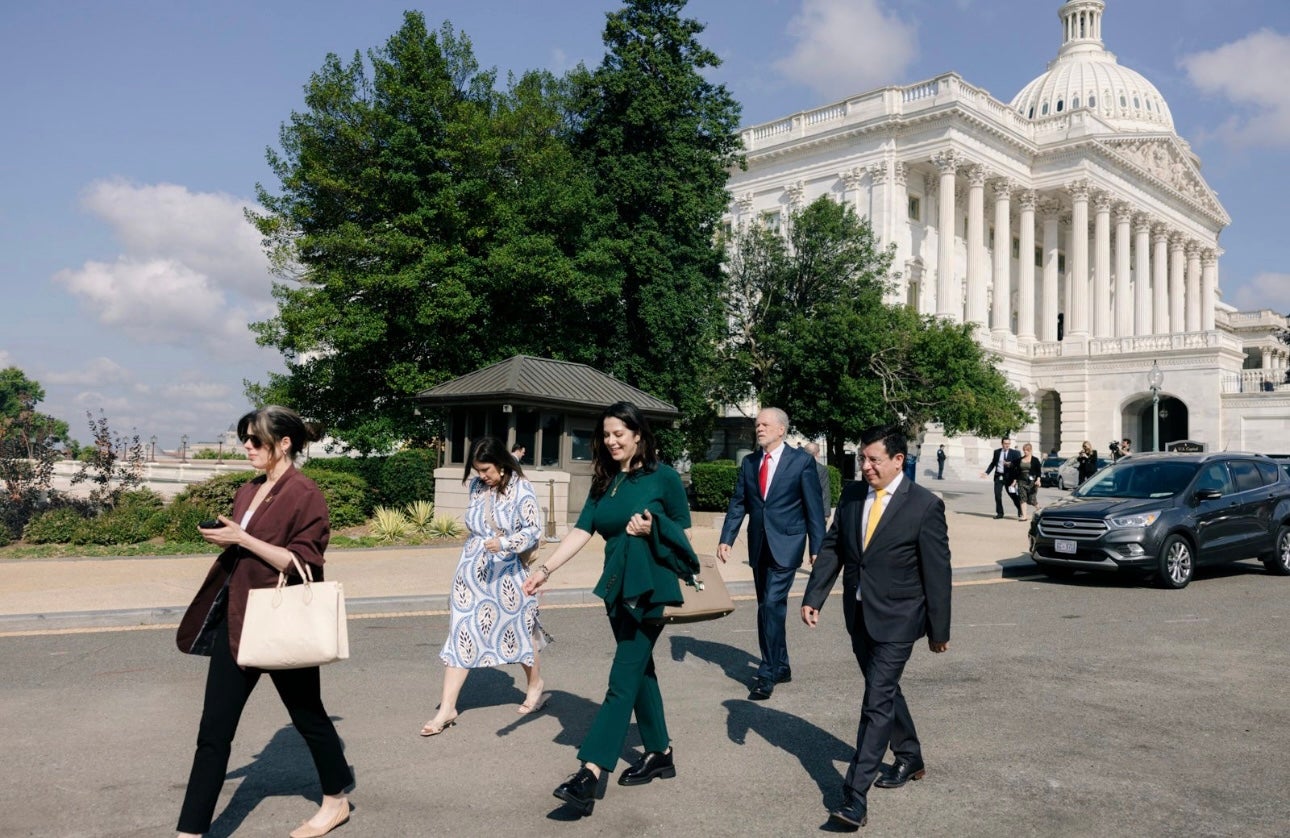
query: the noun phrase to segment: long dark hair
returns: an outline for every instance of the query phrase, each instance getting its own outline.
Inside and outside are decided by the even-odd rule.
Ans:
[[[309,443],[322,439],[321,427],[314,423],[307,422],[292,409],[276,405],[268,405],[244,414],[238,421],[236,428],[238,438],[242,443],[254,438],[257,448],[268,446],[270,459],[270,470],[279,458],[277,445],[284,437],[290,440],[289,456],[293,462]]]
[[[629,477],[638,472],[650,473],[656,470],[658,463],[657,443],[646,418],[634,404],[624,401],[609,405],[601,414],[592,438],[592,445],[594,460],[594,473],[590,495],[597,500],[606,492],[611,482],[621,472],[621,466],[613,459],[604,443],[604,427],[606,419],[617,418],[631,431],[640,435],[637,450],[629,466]]]
[[[470,479],[472,470],[476,462],[491,464],[497,467],[501,473],[502,479],[498,487],[499,493],[504,493],[509,485],[512,475],[523,477],[522,468],[515,458],[506,448],[504,443],[495,437],[485,436],[475,441],[472,445],[470,455],[466,461],[463,479],[463,485]]]

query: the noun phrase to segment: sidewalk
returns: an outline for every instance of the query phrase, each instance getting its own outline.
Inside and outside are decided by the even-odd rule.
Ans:
[[[0,561],[0,633],[83,628],[176,624],[211,564],[212,555],[193,557],[78,559],[17,559]],[[449,591],[460,548],[456,545],[444,547],[382,548],[331,551],[327,557],[327,578],[343,581],[350,616],[447,610]],[[1015,520],[996,521],[988,514],[947,512],[955,583],[1029,574],[1035,568],[1027,555],[1027,525]],[[603,544],[597,537],[551,579],[542,596],[544,606],[569,606],[600,603],[591,591],[600,575]],[[723,579],[735,597],[752,597],[753,585],[743,533],[735,542],[732,561],[721,567]],[[715,555],[720,533],[714,513],[695,513],[694,544],[699,555]],[[810,567],[804,564],[793,589],[798,595],[804,589]]]

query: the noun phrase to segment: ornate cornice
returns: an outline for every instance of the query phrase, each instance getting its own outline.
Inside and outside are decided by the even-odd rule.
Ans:
[[[993,196],[996,202],[1010,200],[1012,192],[1017,188],[1017,182],[1010,178],[1006,177],[1000,177],[993,180],[991,184],[993,189]]]
[[[900,161],[895,161],[893,165],[892,174],[893,183],[903,188],[907,186],[907,180],[910,168],[907,163]]]
[[[1126,203],[1120,202],[1115,204],[1114,209],[1114,218],[1117,225],[1124,224],[1131,225],[1134,216],[1134,212],[1131,206]]]
[[[967,170],[967,175],[970,186],[974,188],[983,188],[990,175],[989,170],[984,166],[980,164],[971,164]]]
[[[1135,235],[1146,233],[1149,237],[1152,227],[1152,220],[1150,215],[1145,212],[1133,212],[1133,231]]]
[[[1110,193],[1099,190],[1092,193],[1092,201],[1096,212],[1109,214],[1112,208],[1113,202],[1113,198]]]
[[[1032,189],[1021,189],[1017,195],[1017,201],[1019,208],[1023,211],[1034,211],[1039,203],[1038,193]]]
[[[932,156],[931,161],[935,166],[940,174],[943,175],[956,173],[958,168],[963,162],[963,158],[958,152],[953,149],[947,149]]]
[[[889,174],[889,170],[886,161],[872,164],[866,169],[874,185],[881,185],[887,182]]]
[[[1151,225],[1153,247],[1162,244],[1167,245],[1172,231],[1166,224],[1160,222],[1156,222]]]
[[[1084,179],[1077,179],[1066,184],[1065,189],[1071,196],[1073,201],[1080,201],[1087,202],[1090,196],[1090,185],[1088,180]]]
[[[865,175],[865,170],[857,166],[838,173],[845,187],[850,190],[858,190]]]

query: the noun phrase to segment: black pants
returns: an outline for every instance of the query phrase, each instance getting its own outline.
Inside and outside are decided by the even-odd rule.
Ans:
[[[1002,497],[1006,492],[1006,488],[1005,481],[1001,478],[994,479],[994,496],[996,507],[996,515],[1000,517],[1004,517],[1004,509],[1002,501]],[[1017,495],[1009,494],[1010,499],[1014,505],[1018,516],[1021,512],[1020,500]]]
[[[864,676],[864,690],[854,756],[844,778],[844,787],[858,801],[867,805],[867,791],[876,777],[889,746],[897,761],[922,761],[921,747],[910,711],[900,686],[900,678],[912,652],[914,642],[881,642],[874,640],[865,627],[862,602],[855,604],[853,618],[849,626],[854,654]]]
[[[192,768],[177,828],[181,832],[203,834],[209,830],[218,798],[225,780],[233,739],[244,707],[259,679],[261,671],[240,669],[232,657],[226,621],[217,630],[208,671],[203,709]],[[338,795],[354,782],[339,737],[321,701],[319,667],[302,669],[272,671],[268,673],[295,726],[307,743],[320,778],[323,794]]]

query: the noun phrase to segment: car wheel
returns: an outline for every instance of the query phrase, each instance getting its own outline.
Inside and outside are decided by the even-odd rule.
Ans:
[[[1184,589],[1194,576],[1194,557],[1191,545],[1186,539],[1178,535],[1174,535],[1167,538],[1161,549],[1158,560],[1157,577],[1162,587],[1173,589]]]
[[[1273,574],[1285,576],[1290,575],[1290,526],[1283,525],[1279,529],[1276,536],[1274,552],[1270,555],[1264,557],[1263,562],[1268,571]]]

